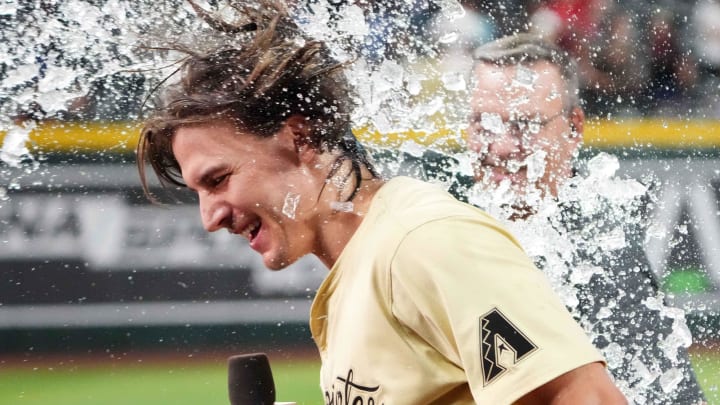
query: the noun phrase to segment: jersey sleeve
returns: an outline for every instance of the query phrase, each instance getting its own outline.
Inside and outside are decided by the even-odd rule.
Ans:
[[[410,231],[401,242],[391,262],[391,307],[393,314],[407,329],[464,371],[476,403],[509,403],[558,376],[582,365],[603,360],[582,329],[574,320],[551,288],[543,273],[535,267],[514,239],[492,219],[483,217],[455,216],[426,223]]]

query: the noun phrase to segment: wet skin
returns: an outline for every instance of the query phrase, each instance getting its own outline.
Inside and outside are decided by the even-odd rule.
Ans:
[[[337,159],[337,153],[319,151],[303,142],[308,136],[308,129],[302,117],[292,116],[273,136],[261,137],[238,129],[227,121],[178,128],[173,137],[172,148],[185,182],[198,195],[201,218],[205,229],[210,232],[224,229],[247,238],[251,247],[262,255],[265,266],[271,269],[282,269],[307,254],[314,254],[330,269],[360,224],[374,194],[383,183],[379,179],[364,180],[353,202],[353,212],[338,212],[332,208],[332,203],[341,200],[344,191],[327,179],[331,167]]]
[[[174,136],[172,146],[186,184],[198,194],[201,218],[205,229],[210,232],[225,228],[230,232],[242,235],[248,239],[251,247],[262,255],[265,265],[272,269],[280,269],[313,250],[319,220],[315,207],[322,184],[318,184],[314,176],[309,175],[311,169],[298,153],[292,134],[286,129],[269,138],[262,138],[239,131],[229,123],[220,122],[210,125],[181,127]],[[292,218],[283,212],[287,196],[299,198]]]

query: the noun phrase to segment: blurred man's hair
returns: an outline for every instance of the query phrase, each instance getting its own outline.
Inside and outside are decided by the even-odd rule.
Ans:
[[[557,66],[566,85],[567,94],[564,95],[564,106],[567,112],[576,107],[580,107],[579,90],[579,81],[576,61],[566,51],[536,35],[521,33],[500,38],[485,44],[475,49],[473,56],[477,62],[492,64],[499,66],[530,65],[540,61],[545,61]]]

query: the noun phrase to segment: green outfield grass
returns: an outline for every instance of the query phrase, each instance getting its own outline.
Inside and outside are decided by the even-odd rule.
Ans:
[[[149,364],[115,364],[108,366],[84,363],[76,366],[42,367],[11,366],[0,364],[0,405],[76,405],[80,404],[115,405],[227,405],[227,368],[223,361],[201,362],[195,361],[185,367],[176,361],[166,364],[161,361],[154,360]],[[297,360],[290,362],[273,362],[272,366],[279,401],[296,401],[300,404],[311,405],[322,403],[319,385],[319,363],[307,360]]]
[[[227,405],[227,376],[224,361],[194,361],[184,364],[178,361],[164,362],[157,360],[132,364],[123,363],[119,364],[85,363],[75,365],[65,363],[54,366],[31,367],[16,363],[0,363],[0,405],[70,405],[87,404],[110,405]],[[288,361],[271,360],[278,394],[278,401],[296,401],[300,404],[313,405],[322,403],[319,387],[319,364],[314,360],[301,359]],[[720,405],[720,351],[697,350],[692,352],[692,360],[701,383],[706,392],[710,405]]]
[[[716,348],[713,352],[707,349],[695,350],[690,352],[692,364],[698,378],[699,382],[702,386],[708,400],[708,405],[720,405],[720,351]]]

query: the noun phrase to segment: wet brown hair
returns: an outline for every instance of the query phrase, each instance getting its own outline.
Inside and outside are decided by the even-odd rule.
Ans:
[[[178,129],[185,126],[200,125],[224,120],[233,123],[238,129],[259,137],[269,137],[278,131],[289,117],[299,115],[306,119],[310,127],[307,144],[321,151],[337,150],[341,152],[329,176],[333,176],[343,161],[350,160],[356,181],[356,191],[361,181],[361,166],[365,166],[374,177],[378,177],[364,150],[352,134],[350,118],[354,105],[351,89],[343,72],[344,65],[336,61],[325,43],[308,37],[297,26],[282,3],[274,0],[257,0],[252,2],[230,1],[230,5],[243,20],[232,22],[214,16],[188,0],[200,17],[221,35],[232,38],[229,44],[211,46],[204,50],[202,44],[171,48],[187,55],[182,61],[178,72],[180,79],[178,83],[168,86],[160,95],[159,106],[143,125],[137,149],[137,164],[143,189],[150,200],[155,200],[150,192],[145,166],[149,163],[163,185],[185,186],[179,165],[172,150],[172,137]]]

